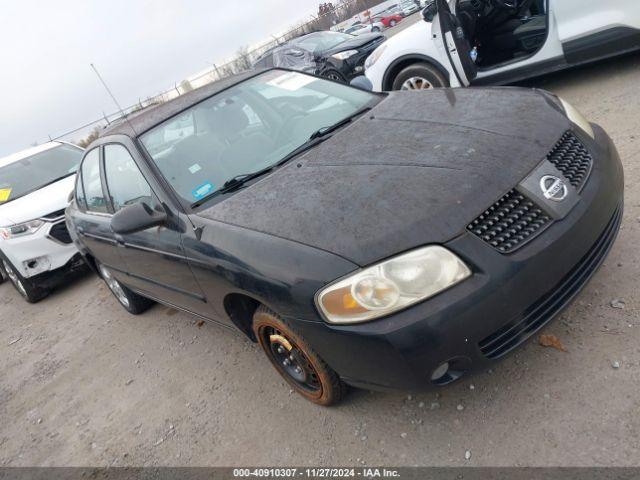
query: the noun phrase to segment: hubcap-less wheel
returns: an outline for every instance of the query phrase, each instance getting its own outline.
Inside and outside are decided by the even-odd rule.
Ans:
[[[426,79],[422,77],[411,77],[405,81],[402,85],[401,90],[423,90],[430,89],[434,88],[431,82]]]
[[[268,326],[261,329],[260,333],[263,337],[265,341],[270,347],[268,351],[281,371],[291,379],[301,388],[313,394],[321,393],[322,388],[316,371],[304,353],[288,338],[279,330]]]
[[[27,298],[27,293],[25,288],[22,282],[10,265],[3,259],[3,264],[5,271],[12,282],[21,295]]]
[[[116,280],[108,269],[102,265],[100,265],[99,269],[104,280],[109,288],[124,307],[128,308],[130,307],[130,303],[128,298],[123,288],[120,283]]]
[[[334,81],[341,82],[342,80],[342,78],[336,73],[331,72],[327,74],[326,77],[327,78]]]

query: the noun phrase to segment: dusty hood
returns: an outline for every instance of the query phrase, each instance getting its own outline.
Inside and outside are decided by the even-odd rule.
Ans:
[[[64,209],[69,205],[68,196],[74,188],[76,175],[71,176],[25,196],[9,202],[5,204],[0,205],[0,226],[6,226],[36,219],[60,210]]]
[[[470,222],[520,181],[543,160],[569,126],[568,120],[539,92],[522,89],[466,89],[392,93],[371,112],[313,150],[250,187],[199,213],[202,217],[225,222],[271,234],[335,253],[360,265],[366,265],[409,249],[428,244],[442,244],[462,233]]]

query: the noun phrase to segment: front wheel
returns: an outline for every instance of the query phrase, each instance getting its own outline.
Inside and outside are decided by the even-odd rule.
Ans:
[[[125,286],[123,285],[115,278],[110,270],[102,264],[98,264],[98,269],[102,278],[105,282],[112,293],[124,309],[125,308],[131,315],[138,315],[145,312],[147,310],[152,306],[154,302],[135,293]]]
[[[2,269],[15,288],[26,301],[30,303],[37,303],[48,295],[49,291],[38,287],[32,283],[29,279],[24,278],[7,259],[3,258],[2,261]]]
[[[328,79],[334,81],[342,83],[346,83],[346,79],[338,72],[334,70],[329,70],[322,75],[323,77]]]
[[[430,64],[426,63],[416,63],[404,68],[395,78],[392,86],[392,90],[426,90],[436,88],[449,87],[449,82],[437,68]]]
[[[297,333],[280,317],[262,305],[255,313],[253,317],[253,331],[267,357],[278,372],[296,392],[308,400],[322,406],[330,406],[340,402],[346,392],[346,387],[337,374],[319,357],[302,336]]]
[[[391,20],[389,23],[390,27],[395,27],[397,25],[397,21],[395,20]]]

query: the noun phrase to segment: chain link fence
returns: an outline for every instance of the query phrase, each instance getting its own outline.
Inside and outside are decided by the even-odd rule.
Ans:
[[[325,3],[320,5],[318,15],[306,22],[301,23],[279,36],[274,36],[269,40],[251,49],[244,47],[240,48],[232,59],[220,65],[212,64],[212,68],[202,73],[184,80],[167,90],[156,95],[141,99],[136,103],[114,113],[102,113],[101,117],[69,131],[59,134],[54,137],[50,135],[48,140],[58,140],[62,139],[73,142],[85,147],[95,139],[107,125],[135,112],[173,99],[189,91],[207,84],[250,69],[255,61],[270,50],[281,44],[299,36],[317,31],[327,30],[355,17],[364,22],[370,21],[374,14],[388,6],[393,5],[394,1],[368,0],[338,0],[337,3]]]

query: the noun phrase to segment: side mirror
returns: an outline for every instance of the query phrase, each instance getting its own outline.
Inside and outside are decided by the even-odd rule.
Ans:
[[[362,75],[351,80],[350,85],[353,87],[370,92],[373,91],[373,84],[366,76]]]
[[[154,211],[150,206],[145,203],[137,203],[126,207],[114,214],[111,220],[111,228],[117,234],[126,234],[133,233],[157,226],[165,224],[167,217],[166,213]]]
[[[435,17],[437,13],[437,7],[435,2],[432,2],[427,4],[421,13],[423,18],[425,22],[431,23]]]

